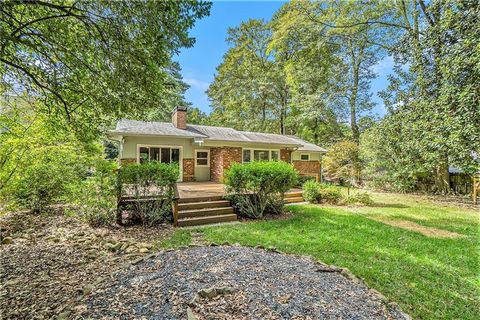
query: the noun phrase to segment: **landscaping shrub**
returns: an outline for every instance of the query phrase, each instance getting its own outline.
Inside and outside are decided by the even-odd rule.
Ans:
[[[323,184],[320,184],[319,193],[320,191],[320,197],[322,200],[324,202],[332,204],[338,204],[343,198],[342,192],[340,188],[336,186]]]
[[[177,164],[167,164],[154,161],[141,164],[131,164],[124,167],[119,171],[118,182],[118,191],[123,195],[129,195],[133,197],[134,203],[129,209],[133,210],[137,213],[140,220],[144,225],[151,225],[155,223],[163,222],[167,219],[171,219],[171,206],[174,195],[174,187],[179,175],[179,168]],[[149,197],[159,197],[160,201],[141,201]]]
[[[315,177],[302,175],[299,175],[298,178],[297,182],[295,186],[298,187],[302,187],[307,181],[311,181],[315,182],[316,181]]]
[[[343,198],[343,196],[340,188],[336,186],[331,185],[323,184],[313,181],[307,181],[303,186],[303,196],[306,201],[313,203],[328,202],[326,203],[336,204],[340,202]]]
[[[302,187],[303,191],[303,198],[307,201],[311,203],[319,203],[321,200],[320,189],[320,185],[316,181],[310,180],[304,183]]]
[[[254,162],[242,164],[234,163],[225,174],[224,181],[227,187],[227,193],[234,204],[239,210],[242,215],[254,218],[262,218],[266,212],[277,213],[282,213],[284,193],[290,189],[296,184],[298,176],[297,172],[290,164],[280,161],[276,162]]]
[[[96,164],[92,176],[88,178],[78,185],[78,189],[74,193],[74,201],[79,207],[80,214],[87,222],[93,226],[106,225],[113,223],[115,220],[117,205],[117,163],[113,161],[103,160],[99,160]]]
[[[358,193],[348,196],[345,201],[348,204],[360,204],[364,205],[369,206],[373,204],[373,201],[370,196],[367,192],[358,192]]]

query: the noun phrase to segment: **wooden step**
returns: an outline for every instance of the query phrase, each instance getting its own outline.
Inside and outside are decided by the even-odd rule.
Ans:
[[[208,208],[201,209],[187,210],[183,210],[179,211],[179,218],[189,218],[198,217],[213,216],[229,214],[234,213],[233,208],[229,206],[230,207]]]
[[[205,197],[200,197],[184,198],[180,198],[179,200],[179,204],[182,203],[189,203],[208,202],[224,200],[223,197],[224,196],[203,196]]]
[[[227,200],[219,200],[215,201],[200,202],[184,203],[179,203],[179,210],[183,210],[181,211],[188,210],[200,209],[211,208],[226,207],[230,206],[230,202]]]
[[[227,222],[232,222],[237,220],[237,215],[235,214],[226,214],[224,215],[219,215],[202,217],[188,218],[179,219],[178,222],[178,226],[192,226],[208,224],[220,223]]]
[[[296,191],[294,192],[289,192],[284,194],[284,197],[287,198],[295,198],[302,197],[303,195],[302,191]]]
[[[293,197],[289,198],[284,198],[284,201],[287,203],[295,203],[304,202],[304,201],[303,197]]]

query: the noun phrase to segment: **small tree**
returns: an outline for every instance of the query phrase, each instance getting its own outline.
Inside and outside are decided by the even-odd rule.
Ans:
[[[326,177],[342,184],[343,183],[347,184],[347,186],[356,185],[360,183],[361,162],[359,154],[359,147],[354,141],[341,141],[332,146],[327,153],[323,160],[323,168],[324,168]]]

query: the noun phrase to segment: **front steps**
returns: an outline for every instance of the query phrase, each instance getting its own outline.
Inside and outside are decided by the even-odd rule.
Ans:
[[[211,196],[207,197],[185,198],[179,199],[178,208],[178,226],[193,226],[218,223],[232,222],[237,220],[237,216],[231,206],[229,201],[225,200],[220,196]]]
[[[292,203],[298,203],[303,202],[305,201],[303,197],[302,191],[293,191],[291,192],[285,193],[284,198],[285,203],[289,204]]]

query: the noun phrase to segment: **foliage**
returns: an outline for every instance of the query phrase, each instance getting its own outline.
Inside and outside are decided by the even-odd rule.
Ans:
[[[72,201],[78,206],[81,216],[89,223],[93,226],[108,225],[114,222],[117,208],[117,172],[118,166],[115,161],[103,160],[98,160],[95,164],[93,174],[85,180],[80,183],[76,187],[76,192],[73,193]]]
[[[295,214],[290,219],[257,221],[239,225],[212,226],[201,230],[207,241],[218,243],[239,243],[243,246],[273,246],[284,252],[311,256],[325,263],[344,266],[366,281],[370,287],[382,292],[389,300],[396,301],[404,312],[417,319],[477,319],[480,302],[477,283],[479,266],[478,256],[470,254],[478,249],[480,237],[479,231],[478,211],[442,201],[442,205],[422,197],[387,193],[373,193],[373,198],[380,206],[351,208],[298,205],[288,208]],[[463,235],[458,238],[445,238],[427,237],[416,232],[374,221],[374,220],[414,221],[423,227],[453,231]]]
[[[291,165],[281,161],[275,162],[257,162],[253,162],[244,164],[234,163],[225,174],[224,182],[226,185],[228,193],[239,208],[242,215],[254,218],[262,218],[268,207],[275,208],[276,214],[282,206],[279,203],[283,204],[284,193],[290,189],[295,185],[297,178],[297,173]]]
[[[320,199],[324,202],[331,204],[339,204],[344,198],[342,191],[338,186],[323,184],[319,184],[319,189]]]
[[[345,203],[350,204],[359,204],[367,206],[371,206],[374,203],[370,195],[366,192],[358,192],[353,194],[346,197],[345,202]]]
[[[0,125],[2,129],[0,133],[0,195],[5,203],[11,206],[23,207],[37,211],[43,211],[48,205],[66,200],[72,187],[84,179],[93,160],[101,156],[100,146],[96,144],[88,144],[80,143],[71,135],[55,131],[48,125],[50,121],[41,114],[36,113],[29,100],[18,97],[10,106],[3,105],[0,115]]]
[[[311,176],[301,175],[299,175],[297,179],[297,183],[296,186],[301,187],[303,186],[305,182],[310,181],[314,181],[316,180],[315,177]]]
[[[395,164],[391,167],[383,166],[390,177],[405,177],[406,181],[401,182],[402,188],[409,189],[421,173],[435,178],[437,193],[449,193],[448,166],[455,166],[470,174],[480,168],[474,157],[474,153],[480,151],[480,106],[478,102],[480,97],[480,77],[478,47],[480,32],[478,20],[480,13],[480,6],[474,1],[430,1],[426,3],[419,0],[398,9],[405,12],[397,22],[403,30],[397,44],[390,49],[396,63],[395,75],[390,78],[390,86],[381,94],[390,113],[375,130],[380,137],[374,147],[394,151],[395,159],[387,159],[388,153],[383,155],[372,152],[373,160],[373,167],[380,167],[384,164]]]
[[[310,180],[309,180],[304,183],[302,188],[303,190],[303,198],[307,201],[311,203],[320,203],[321,201],[320,190],[319,185],[316,181]]]
[[[124,166],[119,170],[118,185],[120,194],[134,197],[134,202],[130,209],[134,209],[143,225],[150,225],[164,221],[170,218],[171,212],[171,207],[174,195],[174,188],[179,176],[179,170],[178,165],[174,163],[170,164],[162,163],[155,161],[151,161],[143,164],[132,164]],[[159,200],[151,201],[143,201],[153,197],[159,197]]]
[[[65,199],[65,195],[69,192],[69,187],[78,182],[86,175],[85,168],[80,162],[82,160],[77,156],[74,147],[67,145],[61,146],[44,146],[39,148],[32,153],[31,163],[15,176],[8,189],[4,191],[10,194],[10,201],[15,204],[21,207],[30,209],[36,212],[41,212],[49,205]]]
[[[223,61],[217,68],[217,73],[213,82],[208,89],[208,95],[212,102],[213,111],[211,116],[212,122],[236,128],[236,129],[285,133],[285,118],[288,106],[288,89],[286,85],[281,63],[274,55],[268,53],[267,49],[271,36],[271,31],[267,23],[261,20],[250,20],[234,28],[229,28],[227,40],[232,46],[225,55]]]
[[[358,145],[354,142],[350,141],[341,141],[332,146],[324,157],[322,162],[326,177],[328,178],[342,183],[347,182],[349,185],[358,183],[361,168],[361,164]]]
[[[2,91],[28,90],[29,94],[44,102],[44,111],[58,127],[63,126],[77,132],[78,137],[84,139],[96,137],[103,125],[111,125],[112,119],[121,117],[127,114],[131,116],[146,116],[150,110],[161,109],[164,115],[168,113],[178,101],[183,101],[182,94],[186,88],[179,78],[179,66],[171,60],[181,47],[191,47],[195,40],[188,35],[188,31],[197,20],[209,14],[210,3],[187,0],[179,1],[68,1],[64,0],[52,2],[38,1],[19,1],[7,0],[0,3],[1,57]]]

